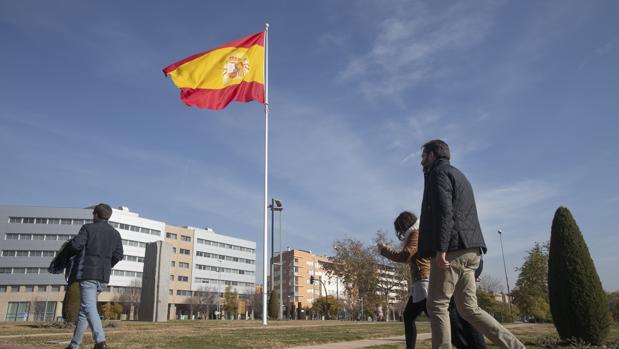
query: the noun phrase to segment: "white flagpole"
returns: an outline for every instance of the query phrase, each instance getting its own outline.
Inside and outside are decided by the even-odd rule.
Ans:
[[[267,313],[268,309],[266,288],[267,290],[267,273],[268,265],[267,261],[268,251],[268,232],[267,234],[268,226],[267,220],[268,210],[268,119],[269,111],[268,88],[268,38],[269,24],[265,23],[265,36],[264,40],[265,56],[264,81],[265,105],[265,148],[264,157],[265,161],[264,168],[264,201],[263,205],[264,210],[263,235],[263,288],[262,286],[263,298],[262,321],[265,326],[267,325]]]

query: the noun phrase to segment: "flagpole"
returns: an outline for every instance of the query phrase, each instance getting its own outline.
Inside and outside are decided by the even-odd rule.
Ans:
[[[265,327],[267,324],[267,313],[268,309],[266,288],[267,290],[267,273],[268,265],[267,261],[268,251],[268,234],[267,232],[268,228],[267,224],[268,204],[268,120],[269,110],[268,87],[268,40],[269,24],[265,23],[265,37],[264,41],[265,55],[265,69],[264,73],[265,103],[264,109],[265,113],[265,145],[264,158],[265,162],[264,167],[264,199],[263,206],[264,210],[263,225],[263,288],[262,286],[263,297],[262,322]]]

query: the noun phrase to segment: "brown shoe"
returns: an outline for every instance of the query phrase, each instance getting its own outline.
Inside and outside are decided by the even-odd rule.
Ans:
[[[107,349],[107,346],[105,341],[98,343],[95,344],[94,349]]]

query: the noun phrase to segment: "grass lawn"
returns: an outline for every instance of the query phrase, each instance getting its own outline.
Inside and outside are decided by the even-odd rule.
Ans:
[[[110,348],[176,348],[180,349],[215,348],[286,348],[291,346],[315,344],[403,335],[403,323],[368,323],[336,321],[271,321],[266,329],[259,321],[214,321],[174,321],[156,324],[143,322],[121,322],[117,328],[106,328],[106,335]],[[31,324],[0,323],[0,346],[9,344],[56,348],[66,345],[71,337],[71,330],[61,329],[32,328]],[[423,321],[419,326],[419,332],[429,332],[429,323]],[[92,346],[91,337],[86,336],[82,347]],[[1,337],[8,335],[19,335],[15,337]]]
[[[173,321],[165,323],[150,323],[133,321],[119,322],[115,328],[105,328],[110,348],[170,348],[187,349],[210,348],[286,348],[299,345],[306,345],[403,335],[403,323],[379,323],[332,321],[271,321],[268,327],[263,327],[259,321]],[[71,329],[34,328],[31,323],[6,323],[0,323],[0,346],[10,344],[54,348],[61,348],[67,344],[71,336]],[[535,344],[541,338],[557,335],[552,324],[533,324],[514,328],[512,330],[528,348],[542,348]],[[619,325],[615,325],[611,330],[609,340],[619,341]],[[404,344],[375,346],[370,348],[377,349],[405,349]],[[429,322],[418,322],[418,333],[426,333],[430,331]],[[430,340],[425,340],[416,346],[421,349],[431,349]],[[86,336],[83,344],[86,348],[92,346],[91,336]],[[492,344],[487,348],[496,349]],[[15,337],[5,337],[12,334]]]
[[[555,328],[552,324],[536,324],[530,327],[522,327],[511,329],[511,330],[528,349],[543,349],[537,344],[539,339],[546,338],[552,336],[558,338]],[[611,329],[607,341],[614,341],[619,343],[619,324],[616,323]],[[368,347],[372,349],[405,349],[404,343],[399,345],[381,345]],[[416,348],[423,349],[431,349],[431,344],[430,339],[417,344]],[[488,343],[488,349],[497,349],[498,347]],[[565,349],[569,347],[561,347]]]

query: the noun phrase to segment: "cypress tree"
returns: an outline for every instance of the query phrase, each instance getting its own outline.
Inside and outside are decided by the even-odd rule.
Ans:
[[[68,323],[75,323],[78,319],[80,307],[80,291],[79,282],[74,282],[69,285],[65,286],[65,295],[62,306],[62,315],[64,320]]]
[[[268,304],[268,314],[269,318],[273,319],[277,319],[279,315],[279,296],[277,290],[276,291],[275,289],[271,291],[270,298]]]
[[[559,207],[556,212],[552,224],[549,258],[548,279],[551,312],[555,326],[562,339],[576,338],[595,345],[600,345],[608,335],[610,325],[609,320],[607,298],[584,239],[576,223],[569,210],[564,207]]]

